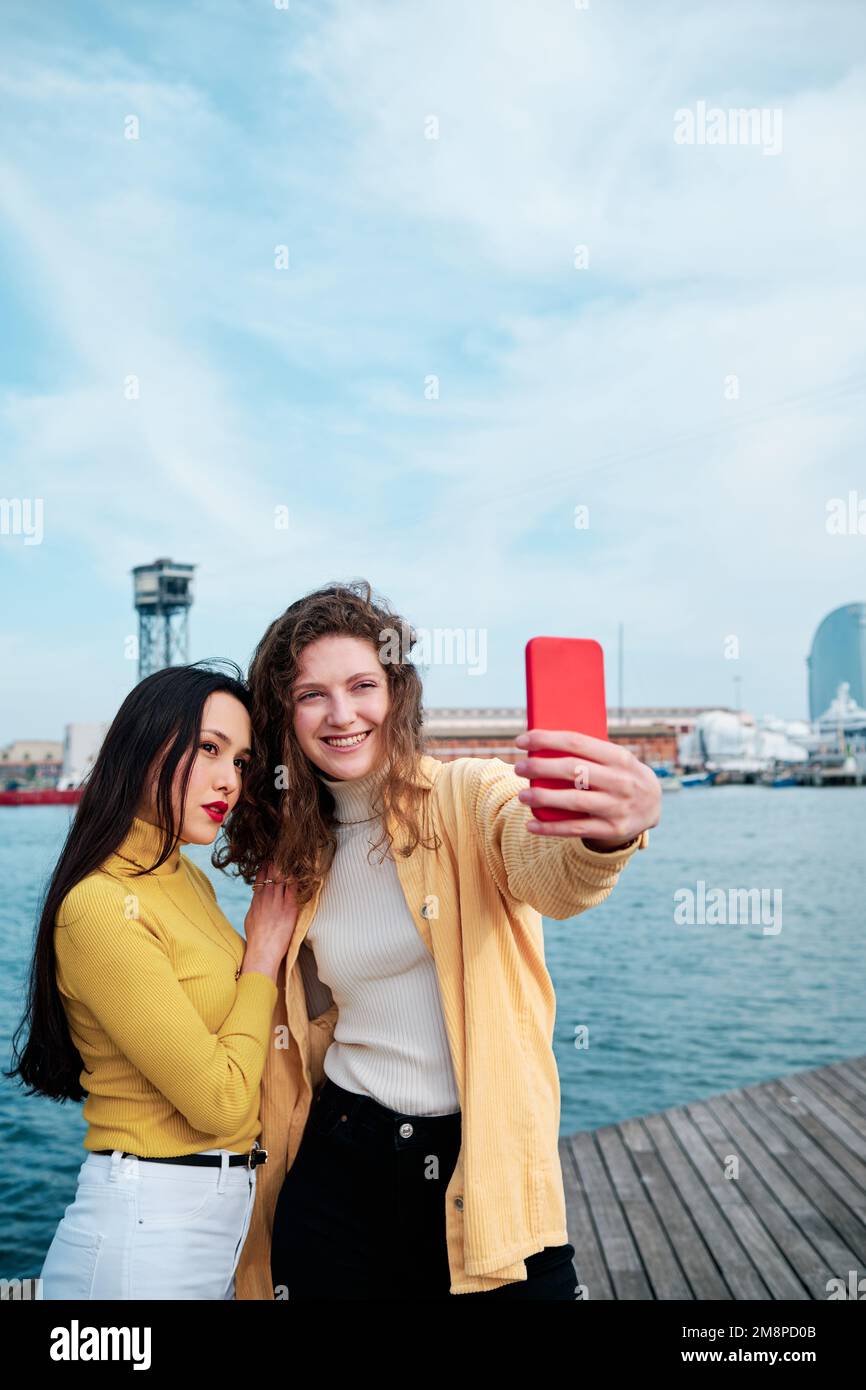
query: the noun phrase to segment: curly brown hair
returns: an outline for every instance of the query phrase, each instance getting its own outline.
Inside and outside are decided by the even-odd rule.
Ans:
[[[406,836],[397,851],[406,857],[421,843],[437,850],[441,842],[430,824],[427,789],[416,781],[418,760],[423,753],[422,679],[409,657],[417,638],[415,631],[366,580],[329,584],[298,599],[270,624],[256,648],[249,669],[253,753],[244,775],[243,793],[226,827],[226,843],[215,852],[212,863],[221,869],[232,863],[247,884],[252,884],[260,867],[271,860],[281,874],[294,879],[298,905],[308,902],[327,873],[337,847],[333,798],[299,745],[293,727],[294,699],[292,693],[303,650],[320,636],[347,635],[371,642],[387,677],[390,706],[381,727],[383,774],[371,809],[379,817],[382,833],[370,851],[384,846],[381,858],[387,857],[393,842],[385,816],[393,813]],[[398,660],[393,659],[393,640],[398,628],[401,635]],[[384,646],[389,648],[388,660],[382,660]]]

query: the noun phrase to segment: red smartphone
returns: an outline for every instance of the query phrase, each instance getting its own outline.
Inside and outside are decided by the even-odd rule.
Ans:
[[[526,643],[527,728],[573,730],[606,740],[608,735],[602,646],[593,639],[534,637]],[[574,819],[577,813],[567,809],[533,806],[532,811],[535,818],[543,821]],[[530,787],[568,790],[573,784],[560,778],[530,778]],[[565,751],[539,750],[531,754],[523,749],[523,756],[542,757],[568,756]]]

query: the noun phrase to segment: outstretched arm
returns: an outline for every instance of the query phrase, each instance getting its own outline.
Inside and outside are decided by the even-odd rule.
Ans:
[[[560,797],[587,795],[580,792],[531,790],[512,767],[499,758],[479,760],[472,770],[472,819],[491,874],[500,891],[539,910],[543,915],[562,921],[602,902],[614,888],[621,870],[637,849],[648,845],[647,825],[658,823],[649,804],[644,824],[640,829],[618,817],[604,825],[598,817],[548,822],[536,821],[532,814],[533,797],[554,799],[546,804],[563,805]],[[554,777],[559,760],[538,758],[529,775]],[[583,837],[588,822],[593,834],[588,845]],[[565,735],[552,734],[558,748]],[[645,769],[654,782],[658,781],[649,768]]]

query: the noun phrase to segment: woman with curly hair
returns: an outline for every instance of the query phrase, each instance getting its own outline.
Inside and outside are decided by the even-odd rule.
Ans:
[[[220,862],[234,863],[247,882],[265,859],[294,884],[300,914],[280,977],[277,1015],[282,1043],[270,1050],[263,1077],[262,1139],[270,1154],[237,1276],[238,1298],[427,1300],[462,1295],[572,1300],[577,1286],[558,1151],[560,1092],[552,1041],[556,997],[544,961],[542,915],[565,920],[603,901],[661,813],[657,778],[628,751],[604,740],[558,731],[531,730],[520,739],[527,756],[514,767],[496,757],[439,761],[423,751],[421,681],[410,656],[416,634],[364,582],[328,585],[296,601],[267,628],[249,670],[254,756]],[[567,807],[574,818],[541,822],[531,815],[534,805]],[[564,778],[563,790],[531,789],[519,775]],[[576,786],[578,770],[591,770],[590,791]],[[565,750],[557,760],[532,756],[541,749]]]

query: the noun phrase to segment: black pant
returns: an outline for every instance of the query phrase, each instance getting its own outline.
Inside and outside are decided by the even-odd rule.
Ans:
[[[276,1207],[272,1239],[271,1270],[277,1299],[436,1299],[450,1297],[450,1275],[445,1232],[445,1195],[461,1146],[461,1114],[419,1117],[388,1110],[371,1098],[345,1090],[327,1078],[313,1102],[299,1151],[285,1178]],[[456,1297],[517,1298],[575,1300],[577,1283],[572,1244],[544,1249],[526,1258],[527,1279]]]

